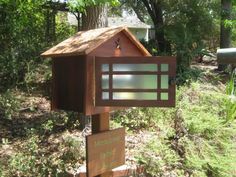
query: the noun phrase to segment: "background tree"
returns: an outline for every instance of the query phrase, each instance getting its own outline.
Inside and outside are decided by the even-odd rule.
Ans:
[[[206,41],[210,41],[209,37],[211,34],[215,34],[216,26],[214,18],[217,18],[217,14],[215,12],[217,6],[217,2],[200,0],[199,1],[181,0],[175,1],[166,1],[164,6],[165,10],[164,19],[165,17],[165,22],[166,34],[168,39],[171,43],[172,47],[172,54],[177,56],[178,68],[182,70],[189,67],[192,60],[196,57],[200,55],[205,54],[203,51],[205,48],[210,49],[210,47]]]
[[[180,0],[175,1],[167,0],[121,0],[121,4],[125,3],[127,7],[132,8],[139,18],[140,19],[146,19],[145,21],[153,26],[155,31],[155,41],[150,41],[146,46],[152,54],[156,55],[177,55],[178,63],[179,68],[184,67],[182,68],[189,67],[191,60],[202,53],[202,49],[207,45],[209,45],[208,49],[210,49],[212,45],[209,41],[213,40],[213,43],[217,42],[218,38],[213,35],[218,35],[217,31],[217,24],[218,22],[214,19],[218,18],[218,8],[220,4],[216,1],[208,1],[198,0],[200,1]],[[144,7],[140,14],[140,9],[143,5]],[[151,23],[147,20],[151,18]],[[138,4],[138,6],[134,5]]]
[[[231,46],[231,36],[232,26],[230,24],[226,24],[231,20],[232,10],[232,0],[221,0],[221,23],[220,43],[220,48],[227,48]]]
[[[50,10],[51,6],[47,6],[49,1],[43,0],[32,1],[10,0],[0,1],[0,71],[0,91],[3,91],[8,88],[17,85],[22,85],[26,84],[26,79],[28,79],[27,73],[31,73],[41,63],[45,61],[40,58],[40,53],[47,47],[49,47],[55,43],[59,40],[61,40],[69,36],[73,33],[73,29],[69,26],[64,21],[58,20],[59,17],[57,13],[58,9],[51,9]],[[48,18],[52,12],[55,16]]]
[[[220,48],[229,48],[231,45],[231,37],[232,25],[227,23],[227,22],[231,21],[232,7],[232,0],[221,0],[221,16],[220,33]],[[219,64],[217,69],[221,71],[225,69],[227,65]]]
[[[152,20],[154,27],[155,31],[155,35],[156,43],[158,48],[159,54],[162,53],[169,53],[171,52],[171,48],[170,44],[166,38],[165,35],[164,18],[163,5],[163,1],[159,0],[142,0],[143,5],[145,6]]]
[[[86,30],[91,29],[102,27],[106,27],[108,22],[107,23],[108,11],[108,4],[113,6],[118,4],[118,0],[107,0],[109,1],[104,0],[100,0],[96,1],[90,0],[87,1],[83,0],[69,0],[68,2],[68,6],[71,12],[75,14],[78,21],[78,31],[81,27],[82,30]]]
[[[120,5],[112,8],[115,8],[111,10],[113,10],[113,13],[112,11],[111,15],[114,15],[114,10],[115,11],[117,15],[121,16],[123,11],[124,11],[131,15],[136,14],[138,19],[142,22],[147,23],[152,23],[150,17],[147,12],[146,8],[143,7],[143,5],[142,0],[120,0]]]
[[[232,46],[235,47],[236,47],[236,0],[233,1],[232,16]]]
[[[108,25],[108,8],[107,4],[100,4],[96,5],[92,5],[87,7],[86,6],[85,13],[82,14],[82,30],[86,30],[98,28],[105,27],[109,26]]]
[[[29,64],[32,57],[37,55],[38,57],[35,58],[35,62],[39,61],[39,51],[45,47],[44,24],[44,16],[41,8],[44,2],[45,1],[40,0],[35,2],[22,1],[7,0],[3,1],[0,1],[0,52],[0,80],[1,86],[3,85],[8,86],[16,84],[14,83],[19,83],[24,80],[25,73],[27,72],[27,67]]]

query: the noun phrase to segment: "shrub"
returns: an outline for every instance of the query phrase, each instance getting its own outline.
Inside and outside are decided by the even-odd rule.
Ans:
[[[11,176],[27,176],[31,177],[35,176],[39,177],[44,176],[61,176],[66,173],[65,172],[64,164],[60,157],[55,157],[52,155],[47,155],[43,153],[42,149],[39,148],[40,140],[38,136],[33,135],[27,142],[24,149],[22,151],[15,154],[10,157],[9,161],[9,165],[10,169],[8,172],[10,177]]]
[[[115,113],[113,116],[113,120],[118,123],[126,127],[130,130],[137,130],[148,129],[157,128],[158,126],[157,122],[158,120],[163,118],[164,117],[169,117],[169,114],[170,116],[172,110],[163,108],[164,109],[148,108],[131,108],[124,110],[115,112]]]
[[[178,154],[172,149],[171,148],[169,143],[162,137],[163,138],[157,137],[153,137],[153,140],[143,147],[139,152],[140,155],[136,157],[140,164],[145,165],[145,170],[148,175],[155,176],[162,176],[167,173],[169,173],[178,166],[180,160]]]
[[[0,117],[2,117],[6,119],[11,119],[13,115],[14,114],[18,111],[19,107],[19,102],[11,92],[11,91],[8,90],[8,91],[2,94],[0,94]]]
[[[61,147],[65,149],[65,151],[62,157],[62,158],[65,163],[68,162],[76,162],[85,160],[85,150],[84,148],[82,139],[80,137],[72,136],[65,136],[67,137],[63,138],[64,141],[62,145],[61,143]]]
[[[227,114],[226,120],[227,122],[230,121],[234,120],[236,117],[236,98],[235,81],[235,73],[233,72],[231,77],[226,86],[226,95],[227,93],[228,97],[227,96],[225,100],[226,112],[226,116]]]
[[[190,84],[192,82],[197,81],[200,77],[201,76],[202,76],[203,71],[199,69],[195,68],[179,68],[176,78],[176,84],[179,86],[186,84]]]
[[[153,115],[150,120],[154,120],[155,125],[153,126],[160,128],[154,130],[159,130],[157,137],[153,137],[153,140],[145,146],[140,149],[140,154],[137,158],[141,164],[143,164],[151,176],[166,176],[171,175],[164,172],[168,171],[175,176],[214,176],[218,177],[231,176],[235,176],[236,160],[236,144],[234,140],[236,136],[236,119],[227,122],[226,106],[225,103],[228,98],[226,94],[215,86],[208,83],[193,82],[188,85],[180,87],[177,92],[177,101],[176,108],[167,110],[156,108]]]

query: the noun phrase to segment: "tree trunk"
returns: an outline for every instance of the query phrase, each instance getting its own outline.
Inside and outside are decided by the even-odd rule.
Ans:
[[[86,13],[83,13],[82,16],[82,30],[86,30],[98,28],[105,27],[109,26],[108,25],[108,14],[107,5],[100,5],[96,6],[91,6],[86,8]]]
[[[231,20],[232,4],[232,0],[221,0],[221,18],[220,35],[220,48],[229,48],[231,45],[231,27],[227,26],[225,26],[225,20]],[[218,70],[222,71],[223,70],[226,68],[226,65],[219,64],[218,66]]]
[[[76,17],[77,19],[77,23],[78,27],[77,25],[77,31],[80,31],[81,29],[81,19],[80,12],[77,12],[78,16]]]
[[[158,52],[159,54],[164,53],[170,53],[171,51],[170,43],[165,39],[164,22],[163,16],[163,12],[162,5],[160,0],[155,1],[151,0],[142,0],[142,1],[147,9],[148,12],[154,24],[155,30],[155,35],[156,43],[158,48]]]
[[[155,30],[156,37],[158,44],[159,49],[161,52],[165,52],[165,45],[164,28],[164,24],[162,8],[160,2],[156,4],[154,4],[154,6],[156,17],[156,18],[152,20],[154,20]]]
[[[140,7],[137,7],[141,5],[139,4],[133,3],[130,5],[137,16],[137,17],[141,22],[145,23],[144,17],[143,16],[140,12],[138,8]]]

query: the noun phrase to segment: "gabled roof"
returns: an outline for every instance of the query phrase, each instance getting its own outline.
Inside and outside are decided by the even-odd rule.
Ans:
[[[66,56],[77,55],[81,55],[88,54],[98,47],[99,46],[120,32],[124,32],[124,33],[139,49],[144,55],[149,56],[151,55],[139,41],[129,32],[127,28],[121,27],[110,27],[106,28],[102,28],[85,31],[78,32],[77,34],[69,38],[55,46],[45,52],[41,54],[41,56],[46,57]]]

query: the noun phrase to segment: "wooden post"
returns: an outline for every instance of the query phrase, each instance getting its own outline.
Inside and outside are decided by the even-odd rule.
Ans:
[[[100,133],[106,131],[110,130],[109,129],[109,120],[110,118],[109,113],[100,113],[102,114],[92,115],[92,134]],[[110,171],[111,172],[107,172],[97,176],[95,177],[112,177],[112,172]]]

